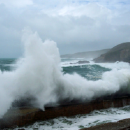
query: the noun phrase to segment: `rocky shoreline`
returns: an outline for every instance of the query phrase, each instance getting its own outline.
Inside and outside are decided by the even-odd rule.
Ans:
[[[120,97],[111,99],[109,98],[104,99],[104,98],[99,100],[95,100],[89,103],[77,103],[63,104],[59,106],[55,107],[46,107],[44,112],[42,110],[35,108],[19,108],[11,109],[6,113],[2,119],[0,119],[0,129],[9,128],[11,128],[17,126],[21,127],[26,125],[31,124],[37,121],[41,121],[51,119],[58,117],[64,116],[68,117],[73,116],[79,114],[85,114],[90,113],[90,112],[95,110],[106,109],[112,107],[122,107],[128,105],[130,105],[130,97],[128,96],[124,96]],[[103,129],[106,125],[107,128],[106,123],[104,127],[103,125]],[[127,126],[125,124],[125,127],[128,127],[129,125]],[[130,120],[129,119],[129,124],[130,124]],[[95,127],[100,127],[98,126],[97,126]],[[89,130],[88,127],[87,129]],[[106,128],[105,130],[107,130]],[[113,125],[112,126],[113,128]]]
[[[121,120],[117,122],[112,122],[99,125],[94,126],[87,128],[79,129],[82,130],[130,130],[130,118],[122,120]]]

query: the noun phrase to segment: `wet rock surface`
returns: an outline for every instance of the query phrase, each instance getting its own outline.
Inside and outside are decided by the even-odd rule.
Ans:
[[[121,120],[117,122],[108,123],[95,126],[87,128],[81,129],[82,130],[130,130],[130,118],[122,120]]]
[[[76,63],[80,64],[89,63],[89,61],[79,61]]]
[[[58,106],[49,105],[45,107],[45,111],[41,110],[37,108],[30,107],[14,108],[10,109],[4,116],[1,120],[0,118],[0,129],[16,127],[17,126],[21,127],[26,125],[31,124],[37,121],[42,121],[55,118],[64,116],[67,117],[73,116],[79,114],[87,114],[95,110],[106,109],[112,107],[122,107],[128,105],[130,105],[130,96],[128,95],[125,96],[117,95],[114,97],[112,95],[105,97],[96,99],[90,102],[82,102],[78,101],[66,102],[60,102],[62,103]],[[127,127],[126,125],[125,127]],[[112,125],[113,127],[113,124]]]

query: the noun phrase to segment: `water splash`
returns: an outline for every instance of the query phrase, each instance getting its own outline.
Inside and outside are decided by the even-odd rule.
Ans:
[[[24,43],[25,47],[25,52],[23,58],[19,59],[16,64],[16,69],[7,73],[6,71],[2,72],[0,70],[0,105],[2,106],[0,112],[0,116],[1,118],[5,112],[10,108],[13,101],[19,99],[22,97],[34,96],[36,100],[33,104],[34,106],[39,108],[44,109],[44,105],[51,103],[56,103],[60,99],[66,99],[66,98],[71,100],[75,99],[86,100],[90,100],[97,97],[114,93],[121,89],[125,89],[129,93],[130,70],[128,68],[119,70],[115,69],[109,72],[105,72],[102,76],[100,80],[94,81],[90,81],[86,79],[75,73],[73,74],[63,74],[62,69],[60,65],[60,57],[58,49],[54,41],[47,40],[44,42],[41,40],[37,33],[33,33],[25,29],[22,39]]]

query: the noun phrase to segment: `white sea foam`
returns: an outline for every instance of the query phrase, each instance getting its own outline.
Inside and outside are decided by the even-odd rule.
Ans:
[[[130,69],[130,64],[126,62],[117,62],[113,63],[94,63],[92,64],[96,64],[106,68],[115,69],[119,69],[117,70],[122,69]]]
[[[75,66],[88,65],[88,64],[91,65],[99,65],[106,68],[115,69],[130,69],[130,64],[126,62],[118,62],[118,61],[114,63],[95,63],[94,61],[90,60],[90,61],[86,59],[80,59],[77,58],[73,59],[67,59],[69,60],[65,59],[67,60],[63,62],[61,62],[61,66],[64,67]],[[85,63],[79,64],[78,62],[80,61],[89,61],[89,63]]]
[[[66,118],[68,117],[62,117],[51,120],[39,122],[40,123],[34,123],[33,125],[29,126],[26,128],[23,129],[27,130],[33,130],[34,128],[38,128],[38,130],[44,130],[42,129],[49,130],[79,130],[79,129],[84,127],[86,128],[100,124],[105,123],[112,122],[116,122],[120,120],[125,119],[130,117],[130,106],[126,106],[122,108],[112,108],[101,110],[97,111],[99,110],[94,111],[89,114],[79,115],[72,117]],[[15,130],[17,130],[16,128]]]
[[[25,52],[24,57],[20,59],[16,64],[16,69],[10,72],[0,72],[0,106],[2,106],[0,112],[0,117],[2,117],[5,112],[9,109],[13,101],[21,97],[25,97],[29,95],[33,96],[37,99],[34,105],[39,108],[44,109],[44,105],[51,102],[57,102],[60,98],[64,99],[65,98],[76,99],[87,100],[91,100],[92,98],[113,93],[121,89],[125,89],[129,93],[130,70],[129,68],[119,69],[121,70],[115,69],[111,71],[103,73],[101,80],[95,81],[89,81],[75,73],[74,75],[66,74],[62,74],[62,69],[60,65],[60,57],[58,49],[55,42],[47,40],[44,42],[40,39],[37,33],[33,33],[25,29],[22,40],[25,45]]]
[[[75,66],[87,65],[89,63],[77,63],[80,61],[89,61],[90,63],[94,63],[92,61],[84,58],[73,58],[67,59],[68,58],[64,59],[65,60],[60,63],[61,67],[67,67],[72,66],[70,67]]]

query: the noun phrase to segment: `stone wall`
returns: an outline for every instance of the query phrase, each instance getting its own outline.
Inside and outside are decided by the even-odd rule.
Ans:
[[[128,105],[130,105],[130,97],[120,97],[122,98],[118,98],[110,100],[104,100],[98,101],[96,100],[90,103],[85,103],[69,105],[64,105],[56,107],[47,107],[45,111],[39,110],[41,109],[31,108],[26,108],[12,109],[12,110],[10,109],[0,121],[0,129],[14,127],[18,126],[22,126],[33,123],[37,121],[52,119],[58,117],[65,116],[67,117],[79,114],[85,114],[89,113],[94,110],[104,109],[112,107],[122,107]]]

